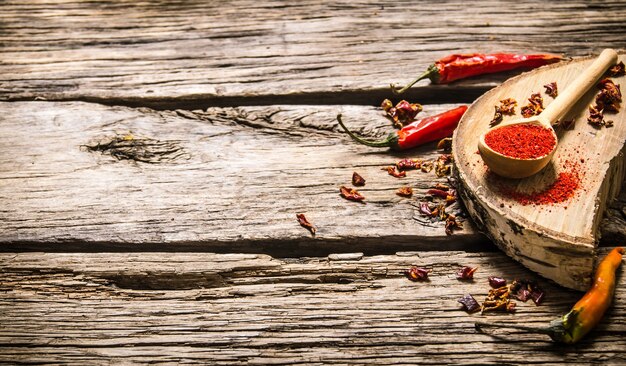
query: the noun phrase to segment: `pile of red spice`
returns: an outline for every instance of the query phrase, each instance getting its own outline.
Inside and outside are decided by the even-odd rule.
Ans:
[[[573,196],[579,187],[581,179],[579,174],[576,170],[572,172],[563,172],[559,173],[556,179],[553,183],[543,190],[530,193],[523,193],[507,187],[500,187],[500,191],[505,195],[524,205],[536,204],[534,205],[555,204],[564,202]]]
[[[507,126],[491,130],[485,136],[485,143],[493,150],[506,156],[522,159],[532,159],[541,157],[550,153],[556,144],[556,140],[551,130],[541,126],[532,124],[519,124],[517,125]]]

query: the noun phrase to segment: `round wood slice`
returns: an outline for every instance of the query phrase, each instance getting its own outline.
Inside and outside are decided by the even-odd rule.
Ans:
[[[570,82],[593,61],[591,57],[543,67],[508,80],[500,86],[489,91],[471,105],[455,131],[453,151],[457,176],[460,182],[459,192],[476,224],[488,236],[506,253],[530,269],[564,286],[585,291],[591,283],[598,237],[598,226],[607,203],[619,193],[624,178],[625,168],[626,113],[623,105],[618,114],[605,113],[605,119],[614,121],[614,127],[595,128],[587,122],[588,107],[594,103],[599,90],[593,87],[562,120],[574,120],[574,124],[567,130],[556,127],[559,144],[551,163],[537,175],[519,180],[508,180],[494,176],[483,162],[477,148],[479,136],[487,130],[494,115],[494,109],[502,99],[513,98],[518,102],[514,116],[504,116],[503,123],[521,118],[520,109],[533,93],[541,93],[545,107],[554,99],[546,94],[544,85],[556,81],[559,90],[565,90]],[[527,193],[541,191],[554,182],[558,173],[579,169],[581,182],[573,197],[562,203],[546,205],[522,205],[501,192],[510,189]],[[612,78],[616,84],[626,84],[626,76]],[[626,61],[626,57],[620,54],[620,61]]]

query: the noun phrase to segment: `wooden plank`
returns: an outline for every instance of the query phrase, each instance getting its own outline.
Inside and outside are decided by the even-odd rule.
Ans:
[[[436,60],[452,52],[551,52],[580,57],[606,47],[626,48],[626,2],[614,1],[590,4],[573,0],[554,3],[542,1],[503,3],[491,0],[474,1],[470,7],[463,1],[405,3],[353,2],[284,1],[279,4],[246,0],[209,3],[202,1],[139,3],[135,1],[10,1],[0,3],[2,59],[0,63],[0,100],[31,100],[37,98],[52,100],[82,100],[171,109],[220,105],[313,103],[377,104],[388,91],[388,83],[405,83]],[[447,87],[427,87],[414,89],[411,96],[422,101],[468,102],[509,75],[477,79]]]
[[[419,212],[418,202],[433,183],[447,181],[434,174],[410,171],[404,179],[393,178],[380,169],[405,157],[433,159],[439,155],[431,145],[401,154],[356,145],[336,129],[335,114],[341,110],[347,124],[366,137],[381,138],[390,130],[390,122],[381,116],[381,111],[370,107],[283,106],[212,109],[205,111],[159,111],[83,103],[10,102],[0,104],[3,118],[0,124],[0,225],[1,250],[200,250],[269,252],[285,255],[339,251],[391,252],[402,249],[479,249],[489,245],[469,222],[451,238],[446,235],[442,223],[424,221]],[[139,157],[150,162],[113,158],[109,152],[91,151],[87,148],[129,133],[146,143]],[[347,201],[339,196],[339,185],[349,185],[353,171],[358,171],[368,182],[360,191],[366,196],[366,205]],[[607,236],[615,240],[626,238],[624,225],[619,225],[624,196],[612,210],[611,224],[604,225]],[[297,223],[294,214],[304,212],[318,229],[315,239]],[[412,199],[399,198],[394,191],[402,185],[412,185],[416,193]],[[424,116],[454,107],[450,105],[425,106]]]
[[[343,259],[317,258],[279,259],[264,255],[191,253],[106,253],[94,254],[0,253],[0,362],[89,364],[107,362],[165,362],[227,364],[239,363],[254,364],[445,364],[449,363],[482,364],[561,364],[622,363],[626,361],[625,313],[626,309],[626,276],[620,274],[613,306],[596,329],[577,346],[556,346],[546,336],[499,331],[500,338],[477,333],[472,326],[476,320],[542,325],[568,311],[580,294],[539,279],[548,296],[541,306],[517,301],[517,312],[513,315],[466,314],[455,300],[470,292],[480,302],[488,291],[487,277],[493,275],[508,278],[534,278],[533,274],[501,253],[423,252],[407,252],[384,256],[344,255]],[[432,269],[429,283],[413,283],[399,273],[411,265],[418,265]],[[472,283],[455,280],[455,270],[464,265],[479,266]]]
[[[179,250],[278,251],[284,255],[333,251],[386,251],[410,248],[460,248],[489,245],[468,223],[450,241],[441,222],[427,222],[420,216],[418,201],[435,182],[447,182],[433,173],[411,172],[403,179],[394,178],[381,169],[407,156],[433,160],[440,155],[431,146],[403,154],[392,154],[352,143],[346,135],[336,131],[336,113],[342,111],[347,123],[366,135],[381,137],[391,130],[391,123],[372,107],[276,106],[272,107],[213,109],[206,111],[157,111],[83,103],[7,102],[0,106],[3,116],[0,128],[0,238],[3,250]],[[132,153],[139,161],[111,157],[111,151],[91,151],[87,146],[105,145],[114,138],[130,134],[145,145]],[[366,196],[365,204],[344,200],[339,194],[339,186],[350,184],[353,171],[358,171],[368,182],[360,191]],[[297,223],[295,213],[304,213],[318,228],[315,238]],[[417,192],[413,199],[400,198],[394,192],[403,185],[411,185]],[[424,114],[437,113],[453,105],[428,106]],[[448,210],[456,213],[459,209],[456,204]]]

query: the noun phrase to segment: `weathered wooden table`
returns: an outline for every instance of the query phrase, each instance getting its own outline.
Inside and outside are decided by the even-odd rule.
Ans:
[[[438,154],[432,145],[399,155],[356,145],[337,129],[334,116],[340,111],[361,134],[380,138],[391,128],[376,106],[389,95],[388,84],[405,82],[436,59],[453,52],[553,52],[579,58],[607,47],[626,48],[626,2],[569,1],[386,3],[369,2],[263,1],[204,2],[200,1],[5,1],[0,6],[0,243],[0,361],[11,363],[156,363],[391,364],[626,363],[626,277],[621,275],[614,305],[597,328],[577,347],[556,346],[543,336],[498,331],[499,338],[475,332],[474,320],[503,321],[539,325],[566,312],[580,295],[538,277],[501,253],[466,220],[464,229],[447,237],[441,223],[423,223],[415,199],[403,199],[393,194],[400,185],[413,185],[418,198],[437,178],[432,174],[413,174],[400,182],[379,169],[403,157],[433,158]],[[487,276],[537,279],[548,294],[542,306],[519,302],[516,315],[466,315],[456,300],[469,292],[480,300],[488,293]],[[405,97],[423,104],[425,116],[471,101],[513,73],[471,79],[442,87],[423,82]],[[602,225],[602,254],[626,238],[625,193],[610,208]],[[348,183],[355,169],[367,178],[365,205],[344,201],[338,194],[338,186]],[[400,273],[412,264],[432,269],[430,283],[411,283]],[[466,265],[479,267],[473,282],[456,281],[455,270]],[[296,223],[295,214],[303,211],[318,228],[315,238]],[[131,135],[138,146],[130,150],[123,137]]]

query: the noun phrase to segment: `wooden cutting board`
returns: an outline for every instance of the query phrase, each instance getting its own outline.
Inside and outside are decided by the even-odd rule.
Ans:
[[[506,253],[530,269],[564,286],[585,291],[591,283],[598,237],[598,225],[607,204],[619,193],[625,174],[626,107],[622,106],[618,114],[605,114],[605,119],[614,121],[614,127],[598,129],[587,123],[588,108],[594,101],[599,89],[592,88],[562,120],[575,120],[568,130],[556,128],[559,144],[551,163],[537,175],[519,180],[508,180],[493,176],[484,164],[477,148],[479,136],[487,130],[494,115],[494,108],[502,99],[513,98],[518,102],[514,116],[504,116],[503,124],[521,117],[520,107],[527,104],[532,93],[541,93],[545,107],[553,100],[545,91],[544,85],[555,81],[562,91],[593,61],[592,57],[543,67],[510,79],[485,94],[471,105],[455,131],[453,151],[457,176],[460,182],[459,192],[477,226]],[[521,192],[537,192],[552,184],[559,173],[576,167],[580,171],[581,182],[573,197],[563,203],[547,205],[523,205],[502,192],[511,189]],[[626,85],[626,76],[612,78],[616,84]],[[620,54],[620,61],[626,61],[626,57]]]

